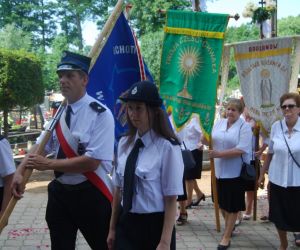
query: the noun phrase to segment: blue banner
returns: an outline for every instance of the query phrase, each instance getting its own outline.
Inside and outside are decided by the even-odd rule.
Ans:
[[[115,120],[115,136],[117,140],[121,134],[123,134],[126,129],[126,122],[125,107],[118,98],[123,93],[130,88],[131,85],[136,82],[141,81],[142,73],[140,68],[145,68],[145,74],[147,79],[153,82],[153,79],[148,70],[146,65],[139,65],[139,57],[138,58],[139,50],[135,44],[135,39],[130,27],[123,13],[121,13],[106,43],[92,68],[89,73],[89,82],[87,86],[87,93],[100,101],[109,107],[113,113]],[[143,64],[142,58],[140,61]]]

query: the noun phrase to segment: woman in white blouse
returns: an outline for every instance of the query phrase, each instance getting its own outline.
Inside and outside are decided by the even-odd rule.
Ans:
[[[175,226],[176,212],[177,208],[176,203],[177,196],[183,193],[182,183],[183,175],[183,163],[180,146],[176,137],[168,123],[167,116],[161,108],[162,102],[155,84],[145,81],[133,84],[127,96],[119,98],[127,103],[127,118],[129,130],[126,136],[122,137],[119,142],[117,156],[117,165],[113,178],[116,188],[114,193],[112,215],[110,225],[110,229],[107,241],[109,249],[148,250],[162,249],[175,250]],[[137,157],[134,164],[130,164],[132,153],[138,141],[142,142],[141,147],[138,151]],[[131,183],[127,181],[127,174],[130,165],[135,167]],[[128,203],[127,194],[128,187],[133,183],[133,189],[131,195],[132,200]]]
[[[240,177],[242,161],[249,163],[251,156],[251,143],[252,133],[250,125],[240,118],[243,111],[243,105],[240,99],[230,99],[226,108],[226,118],[218,120],[215,124],[212,131],[212,140],[213,150],[209,150],[208,154],[210,158],[214,158],[216,179],[217,181],[218,201],[225,223],[225,228],[223,236],[218,246],[218,250],[226,250],[230,245],[230,241],[235,222],[239,211],[245,211],[245,198],[244,183]],[[207,141],[203,139],[203,143],[207,145]]]
[[[270,188],[269,220],[273,222],[277,229],[280,241],[280,250],[284,250],[288,248],[287,231],[296,232],[300,232],[300,219],[299,215],[300,207],[300,121],[299,117],[300,107],[300,98],[299,94],[293,93],[287,93],[280,97],[280,103],[284,118],[284,119],[276,122],[272,125],[270,137],[270,141],[268,153],[261,172],[258,184],[262,183],[265,174],[268,169]]]

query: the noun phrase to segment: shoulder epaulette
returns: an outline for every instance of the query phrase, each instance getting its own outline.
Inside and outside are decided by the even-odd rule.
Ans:
[[[98,113],[101,113],[105,111],[106,109],[106,108],[97,102],[91,102],[89,105],[92,109]]]

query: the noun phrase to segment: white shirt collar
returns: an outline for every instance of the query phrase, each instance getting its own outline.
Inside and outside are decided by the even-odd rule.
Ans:
[[[298,116],[296,124],[294,125],[293,130],[300,131],[300,120]],[[285,118],[281,121],[280,121],[283,126],[283,130],[286,134],[288,131],[288,127],[287,127]]]
[[[138,135],[138,131],[135,136],[134,142],[135,144],[136,140],[140,138],[142,141],[145,147],[149,146],[153,141],[154,138],[157,137],[156,133],[151,129],[148,131],[141,137]]]
[[[83,105],[85,103],[89,102],[89,98],[90,99],[88,94],[86,92],[85,95],[82,97],[77,101],[71,104],[67,104],[70,105],[72,109],[72,113],[75,114],[77,113],[75,112],[79,112],[78,111]]]

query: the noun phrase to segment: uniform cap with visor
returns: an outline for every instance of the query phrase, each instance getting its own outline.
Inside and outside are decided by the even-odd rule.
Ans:
[[[69,71],[80,70],[88,74],[89,69],[90,65],[91,59],[92,58],[78,54],[68,51],[63,51],[61,61],[57,66],[57,73],[61,71]]]
[[[162,105],[162,100],[159,95],[158,90],[154,83],[152,83],[148,81],[139,81],[141,82],[134,83],[130,88],[127,94],[127,95],[118,98],[125,102],[132,101],[143,102],[150,106],[154,106],[158,107]]]

